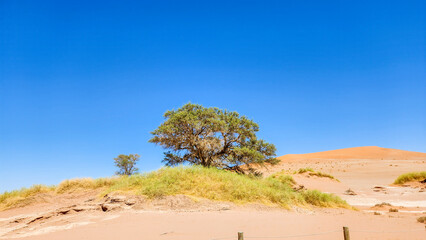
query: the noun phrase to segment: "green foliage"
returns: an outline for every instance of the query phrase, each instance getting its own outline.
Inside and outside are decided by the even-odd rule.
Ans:
[[[237,112],[232,112],[215,108],[206,108],[200,105],[188,103],[177,110],[168,111],[164,114],[165,120],[156,130],[152,132],[153,136],[149,141],[170,150],[165,153],[164,163],[168,166],[172,166],[187,162],[193,165],[201,165],[207,167],[215,167],[221,169],[233,170],[240,173],[251,172],[255,171],[253,166],[262,166],[266,163],[275,164],[279,162],[275,157],[275,146],[255,137],[260,127],[256,123],[244,116],[240,116]]]
[[[407,182],[414,181],[422,181],[426,179],[426,171],[421,171],[423,172],[412,172],[400,175],[395,181],[394,184],[403,184]]]
[[[115,173],[118,175],[131,175],[137,172],[138,170],[135,165],[136,165],[137,161],[139,161],[140,156],[137,154],[132,154],[126,155],[122,154],[115,158],[114,157],[115,165],[120,169]]]

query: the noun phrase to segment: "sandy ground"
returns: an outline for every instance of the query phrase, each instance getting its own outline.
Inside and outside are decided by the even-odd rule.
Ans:
[[[367,147],[335,152],[283,156],[281,164],[265,172],[266,175],[282,170],[291,171],[307,167],[335,176],[340,181],[301,174],[294,175],[295,181],[306,188],[337,194],[359,209],[359,211],[336,209],[314,209],[295,208],[289,211],[260,205],[239,206],[229,203],[221,203],[204,200],[196,202],[186,196],[175,196],[148,202],[144,197],[112,195],[100,200],[95,198],[96,192],[79,193],[59,198],[55,196],[43,196],[44,201],[32,206],[0,212],[0,239],[26,239],[30,240],[47,239],[181,239],[189,240],[237,239],[237,232],[242,231],[247,239],[267,239],[271,237],[282,237],[274,239],[330,239],[343,239],[342,227],[348,225],[352,239],[426,239],[425,224],[418,223],[416,219],[421,216],[426,216],[426,192],[421,184],[402,186],[393,186],[392,182],[401,174],[408,172],[426,170],[426,154],[384,149],[373,147]],[[393,206],[374,206],[385,201]],[[398,212],[389,212],[391,208],[398,209]],[[352,195],[348,195],[347,189],[352,189]],[[355,159],[357,153],[360,157]]]
[[[167,211],[161,212],[157,211],[153,212],[148,211],[128,212],[117,215],[112,213],[106,215],[112,215],[110,219],[104,219],[91,224],[74,228],[36,236],[21,238],[34,240],[51,239],[103,239],[107,240],[126,239],[130,240],[151,239],[171,239],[178,240],[203,239],[207,240],[218,239],[237,239],[237,232],[242,231],[247,238],[264,239],[268,237],[304,235],[300,237],[292,237],[292,239],[313,239],[322,240],[343,239],[342,226],[349,226],[352,239],[425,239],[426,231],[422,224],[416,224],[403,217],[390,218],[386,216],[377,216],[353,211],[332,209],[330,210],[320,210],[310,213],[301,213],[282,211],[237,211],[233,210],[210,212],[173,212]]]

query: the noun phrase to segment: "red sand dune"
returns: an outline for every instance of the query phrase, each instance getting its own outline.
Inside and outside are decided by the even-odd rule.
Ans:
[[[306,159],[304,160],[313,159],[317,160],[322,159],[340,159],[344,160],[349,159],[367,159],[390,160],[426,160],[426,153],[409,151],[387,148],[383,148],[375,146],[367,146],[363,147],[359,147],[349,148],[334,150],[312,153],[302,154],[288,154],[277,158],[284,161],[293,160]]]

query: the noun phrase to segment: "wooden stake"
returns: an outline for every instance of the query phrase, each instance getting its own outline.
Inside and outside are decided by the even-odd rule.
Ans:
[[[238,232],[238,240],[244,240],[243,233],[244,232]]]
[[[349,229],[348,227],[343,227],[344,240],[350,240]]]

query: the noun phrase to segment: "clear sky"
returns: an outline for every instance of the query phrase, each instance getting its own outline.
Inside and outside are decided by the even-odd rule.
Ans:
[[[142,156],[139,167],[143,172],[160,168],[163,149],[148,142],[151,132],[163,121],[163,112],[190,102],[238,111],[260,124],[260,136],[277,147],[277,155],[311,152],[358,146],[377,146],[426,152],[426,5],[424,1],[209,1],[26,1],[0,0],[0,192],[38,183],[55,184],[66,178],[111,176],[114,172],[113,158],[119,154],[138,153]]]

